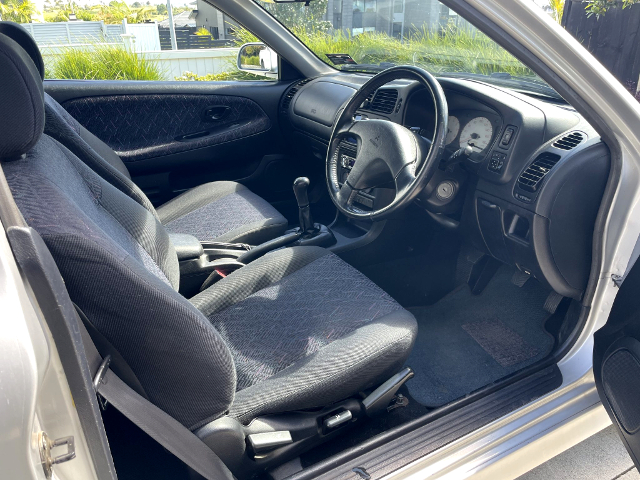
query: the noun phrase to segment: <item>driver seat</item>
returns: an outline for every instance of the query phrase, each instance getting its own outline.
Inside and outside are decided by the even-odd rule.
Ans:
[[[142,205],[164,225],[170,233],[193,235],[199,241],[260,244],[284,234],[288,224],[287,219],[269,203],[240,183],[229,181],[210,182],[191,189],[155,209],[143,191],[134,183],[124,162],[109,146],[89,131],[74,118],[52,97],[45,93],[45,110],[46,114],[45,133],[60,142],[103,178]],[[4,20],[0,25],[0,33],[7,35],[19,44],[32,59],[42,79],[44,79],[44,63],[37,44],[21,25]]]
[[[418,331],[414,317],[356,269],[322,247],[295,247],[274,251],[238,270],[192,298],[186,299],[178,293],[180,279],[177,256],[164,226],[149,211],[93,171],[66,147],[44,133],[44,89],[38,70],[23,49],[11,39],[0,34],[0,91],[4,92],[0,108],[0,162],[14,198],[28,225],[40,234],[56,262],[68,290],[102,356],[112,355],[112,370],[132,388],[187,427],[215,443],[225,436],[209,435],[221,421],[235,425],[234,429],[258,428],[266,415],[327,407],[381,384],[404,365]],[[241,433],[239,447],[243,456],[245,443]]]

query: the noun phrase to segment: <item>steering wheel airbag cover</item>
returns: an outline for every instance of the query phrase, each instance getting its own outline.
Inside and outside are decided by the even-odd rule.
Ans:
[[[419,67],[411,66],[400,66],[390,68],[378,74],[362,86],[348,101],[335,124],[331,137],[326,162],[327,183],[331,199],[340,212],[351,218],[381,220],[404,208],[413,201],[426,185],[438,166],[444,152],[448,118],[448,109],[445,95],[438,81],[429,73]],[[387,120],[377,119],[354,121],[354,115],[368,96],[382,86],[397,79],[417,80],[431,93],[435,110],[434,114],[435,127],[430,146],[418,135],[402,126]],[[358,189],[370,187],[366,178],[377,174],[380,168],[387,168],[392,175],[396,184],[396,195],[393,201],[385,207],[372,211],[365,211],[353,206],[353,201]],[[338,181],[338,145],[346,135],[358,138],[358,151],[356,161],[342,187]]]

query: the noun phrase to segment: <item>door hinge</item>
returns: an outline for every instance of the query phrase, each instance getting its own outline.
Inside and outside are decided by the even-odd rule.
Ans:
[[[49,479],[52,477],[53,469],[53,465],[64,463],[73,459],[76,457],[74,440],[73,436],[62,437],[54,440],[51,440],[44,431],[43,431],[38,434],[38,444],[42,465],[46,478]],[[54,457],[51,454],[51,449],[66,445],[67,447],[67,453]]]

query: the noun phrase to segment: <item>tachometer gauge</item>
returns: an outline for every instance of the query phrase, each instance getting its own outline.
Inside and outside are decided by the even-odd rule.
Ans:
[[[445,140],[445,144],[448,145],[452,143],[458,135],[460,128],[460,123],[457,117],[453,116],[449,116],[448,121],[448,128],[447,135]]]
[[[472,146],[475,152],[481,152],[488,146],[492,138],[493,128],[490,120],[484,117],[477,117],[468,122],[460,134],[460,147],[462,148],[468,145]]]

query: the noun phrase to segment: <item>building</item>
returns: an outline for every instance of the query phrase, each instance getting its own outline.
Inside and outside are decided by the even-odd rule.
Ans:
[[[234,30],[237,26],[237,23],[225,14],[203,0],[195,0],[189,4],[195,7],[193,11],[195,21],[197,28],[205,28],[210,32],[215,40],[230,40],[234,39]]]
[[[411,0],[328,0],[327,7],[324,19],[330,23],[335,30],[342,30],[345,34],[354,35],[370,31],[383,32],[391,36],[398,38],[409,35],[413,30],[425,28],[432,31],[441,29],[452,21],[459,25],[470,25],[454,12],[437,0],[431,0],[418,2]],[[233,33],[238,24],[220,11],[203,0],[196,0],[191,3],[194,7],[195,19],[197,27],[209,30],[215,39],[234,39]]]
[[[419,2],[403,0],[328,0],[327,13],[325,17],[332,25],[334,29],[343,30],[345,34],[356,35],[369,31],[382,32],[397,38],[401,38],[418,29],[426,28],[431,31],[440,29],[453,21],[457,24],[466,23],[454,12],[437,0]]]
[[[173,15],[173,22],[175,28],[196,28],[196,20],[194,19],[191,11],[185,11],[178,14]],[[169,20],[168,18],[158,23],[159,27],[164,28],[169,28]]]

